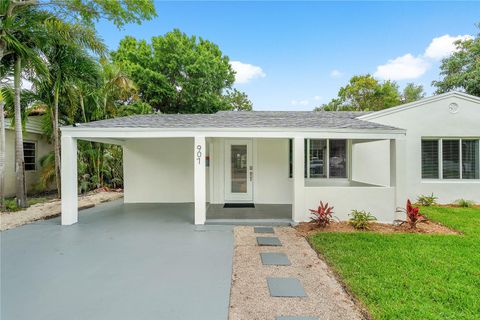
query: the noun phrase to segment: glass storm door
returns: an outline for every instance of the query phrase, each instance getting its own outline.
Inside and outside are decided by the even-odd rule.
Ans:
[[[252,202],[253,200],[252,192],[253,186],[253,176],[252,153],[252,140],[227,140],[225,144],[225,202],[234,201],[239,201]]]

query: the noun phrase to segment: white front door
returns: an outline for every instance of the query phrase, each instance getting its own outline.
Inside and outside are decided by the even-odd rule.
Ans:
[[[253,202],[253,178],[252,147],[252,140],[225,140],[225,202],[233,201],[234,202]]]

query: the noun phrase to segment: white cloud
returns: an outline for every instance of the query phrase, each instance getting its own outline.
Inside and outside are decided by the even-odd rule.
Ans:
[[[344,74],[344,73],[336,69],[335,69],[331,71],[330,76],[333,78],[341,78]]]
[[[448,56],[457,50],[454,42],[458,40],[463,40],[472,39],[472,36],[468,35],[463,35],[451,36],[447,34],[442,36],[434,38],[426,49],[424,55],[424,57],[435,60],[440,60]]]
[[[243,63],[239,61],[230,61],[230,64],[236,73],[235,76],[236,82],[237,84],[241,84],[246,83],[255,78],[261,78],[267,76],[264,72],[261,67],[245,63]]]
[[[319,101],[322,100],[322,97],[317,95],[318,96],[314,96],[313,98],[315,101]]]
[[[305,99],[301,100],[301,99],[299,100],[291,100],[291,105],[296,106],[307,106],[309,104],[309,100]]]
[[[447,34],[433,39],[428,46],[423,54],[415,56],[410,53],[404,55],[388,61],[386,64],[380,65],[377,68],[374,74],[377,78],[392,80],[398,80],[415,79],[421,77],[430,68],[432,64],[448,56],[457,50],[456,49],[454,42],[458,40],[472,39],[472,36],[466,35],[451,36]]]
[[[417,78],[421,76],[426,72],[430,65],[426,60],[421,57],[415,57],[409,53],[403,56],[390,60],[386,64],[378,66],[374,74],[377,78],[392,80],[398,80],[413,79]]]

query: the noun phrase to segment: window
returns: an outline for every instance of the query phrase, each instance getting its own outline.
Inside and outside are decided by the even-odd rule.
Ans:
[[[479,140],[462,140],[462,179],[479,179]]]
[[[338,140],[318,139],[305,139],[305,148],[304,152],[305,156],[305,178],[347,178],[347,140],[343,139]],[[289,177],[293,178],[293,143],[292,139],[289,139]]]
[[[421,148],[422,158],[422,178],[427,179],[439,179],[439,163],[438,150],[439,144],[438,140],[422,140]]]
[[[347,151],[347,145],[346,140],[329,140],[329,177],[336,178],[347,178],[347,157],[346,159]]]
[[[327,140],[310,140],[309,161],[309,172],[311,178],[327,178],[326,162],[327,164]]]
[[[460,140],[442,140],[442,159],[443,175],[443,179],[460,179],[460,165],[459,167],[460,161],[460,148],[459,144]]]
[[[479,157],[479,139],[423,139],[421,144],[422,164],[422,178],[427,179],[479,179],[480,164]]]
[[[28,171],[35,171],[36,169],[36,143],[34,142],[24,142],[23,145],[24,156],[25,170]]]

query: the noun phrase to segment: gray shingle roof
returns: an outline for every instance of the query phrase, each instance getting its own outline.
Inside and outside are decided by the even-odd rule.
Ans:
[[[301,128],[324,129],[372,129],[397,130],[395,128],[363,120],[356,118],[367,113],[363,112],[350,112],[312,111],[308,112],[298,111],[245,111],[241,112],[235,111],[228,111],[211,114],[160,114],[138,115],[110,119],[78,124],[77,127],[86,128],[177,128],[185,129],[190,128]]]

